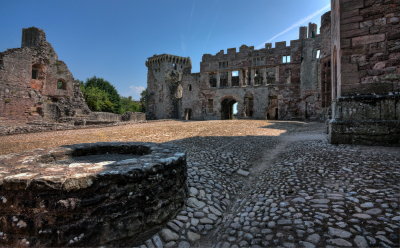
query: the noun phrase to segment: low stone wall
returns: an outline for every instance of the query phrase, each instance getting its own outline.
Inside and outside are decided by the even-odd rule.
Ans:
[[[121,121],[121,115],[112,113],[104,112],[91,112],[90,117],[88,121],[106,122],[117,122]]]
[[[335,119],[330,121],[329,136],[331,143],[336,144],[353,144],[376,145],[387,145],[400,146],[400,94],[393,94],[391,95],[369,95],[342,97],[338,99],[335,109]]]
[[[128,121],[141,122],[146,121],[146,114],[141,112],[127,112],[121,116],[121,120],[124,121]]]
[[[49,150],[42,149],[23,153],[0,156],[0,246],[15,247],[70,246],[133,246],[148,238],[179,211],[184,204],[187,193],[186,157],[177,147],[147,143],[96,143],[67,146]]]

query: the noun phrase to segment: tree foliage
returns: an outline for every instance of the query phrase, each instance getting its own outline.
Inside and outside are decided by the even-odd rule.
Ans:
[[[138,112],[142,111],[142,103],[134,100],[130,97],[124,97],[120,96],[114,86],[109,82],[101,78],[94,77],[87,79],[85,83],[80,82],[80,87],[89,108],[93,111],[106,112],[110,112],[119,114],[123,114],[127,112]]]
[[[112,104],[112,110],[110,111],[105,111],[108,112],[119,113],[120,111],[120,96],[114,86],[109,82],[101,78],[98,78],[94,76],[94,77],[88,79],[85,83],[85,88],[95,88],[99,89],[103,91],[107,94],[109,100]]]
[[[105,91],[96,87],[85,87],[84,90],[84,95],[86,102],[91,110],[93,111],[108,112],[114,112],[114,104],[110,101],[109,96]]]
[[[132,100],[132,97],[121,97],[120,104],[121,105],[120,109],[120,113],[122,114],[128,112],[140,112],[141,110],[141,106],[140,102],[139,102]]]

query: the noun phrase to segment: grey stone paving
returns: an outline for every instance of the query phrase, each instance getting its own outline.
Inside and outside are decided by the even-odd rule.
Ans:
[[[400,149],[351,146],[344,145],[336,146],[328,144],[320,126],[315,124],[308,129],[293,130],[280,137],[255,136],[245,137],[200,137],[174,142],[188,149],[188,179],[190,196],[187,201],[186,207],[157,234],[143,244],[140,248],[161,247],[306,247],[399,247],[400,211],[399,207],[400,187]]]

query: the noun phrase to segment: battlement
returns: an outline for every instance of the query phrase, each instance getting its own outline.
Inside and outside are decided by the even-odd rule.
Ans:
[[[46,44],[46,35],[44,31],[38,28],[34,27],[29,27],[31,28],[24,28],[22,31],[22,39],[21,46],[22,48],[27,47],[37,47]]]
[[[250,52],[251,56],[258,56],[258,52],[264,53],[268,52],[268,54],[280,53],[298,49],[300,44],[302,40],[318,38],[321,35],[317,34],[318,25],[314,23],[309,23],[308,27],[304,26],[299,28],[299,39],[290,41],[290,45],[287,45],[286,41],[275,42],[275,46],[273,48],[272,43],[265,43],[265,47],[260,49],[255,49],[254,46],[250,46],[244,45],[240,46],[238,53],[236,48],[228,48],[226,54],[224,50],[220,50],[220,51],[214,55],[210,54],[204,54],[202,60],[203,62],[214,61],[231,57],[238,55],[248,56]]]
[[[167,54],[163,54],[159,55],[155,55],[147,59],[146,63],[145,63],[147,67],[149,67],[156,63],[158,64],[163,62],[174,63],[178,64],[189,65],[191,66],[191,61],[190,57],[183,57]]]

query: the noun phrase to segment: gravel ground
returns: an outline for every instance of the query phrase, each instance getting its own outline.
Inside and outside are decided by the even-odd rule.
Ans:
[[[188,183],[190,195],[183,210],[161,230],[139,248],[166,247],[346,247],[399,247],[400,212],[399,208],[400,148],[351,146],[345,145],[336,146],[327,144],[324,124],[295,122],[239,121],[182,122],[167,121],[116,127],[31,134],[0,137],[0,152],[4,154],[29,149],[84,142],[111,141],[130,141],[167,142],[177,144],[185,148],[188,155]]]

